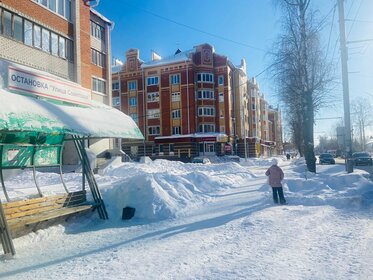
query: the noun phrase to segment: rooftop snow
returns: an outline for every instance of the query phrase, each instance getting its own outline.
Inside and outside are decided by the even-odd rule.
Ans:
[[[174,63],[181,62],[189,60],[190,56],[190,54],[196,51],[196,50],[194,47],[193,49],[182,52],[163,58],[159,60],[155,60],[147,62],[144,62],[141,67],[144,68],[152,67],[157,66],[165,65],[166,64],[170,64]]]

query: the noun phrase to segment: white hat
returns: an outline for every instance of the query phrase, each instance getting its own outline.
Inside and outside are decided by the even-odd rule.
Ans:
[[[274,165],[277,165],[278,163],[277,159],[273,158],[271,162],[273,166]]]

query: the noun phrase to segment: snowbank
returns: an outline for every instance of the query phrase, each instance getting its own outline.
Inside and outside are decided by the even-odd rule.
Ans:
[[[135,218],[149,220],[160,220],[175,217],[182,214],[186,209],[195,208],[199,205],[211,199],[211,195],[223,189],[237,187],[246,183],[255,176],[245,168],[236,163],[231,162],[229,163],[205,165],[177,162],[172,162],[165,160],[156,160],[147,164],[137,163],[124,163],[118,166],[107,168],[105,176],[113,178],[112,185],[102,190],[104,199],[107,203],[107,206],[110,216],[120,218],[123,208],[127,206],[136,208]]]
[[[207,165],[187,163],[163,160],[148,161],[144,163],[131,162],[110,165],[106,167],[102,176],[96,175],[109,215],[113,221],[120,221],[123,208],[127,206],[136,208],[134,219],[144,221],[154,221],[177,217],[184,214],[188,210],[197,208],[202,204],[214,199],[215,193],[247,185],[254,179],[263,178],[263,185],[258,187],[258,191],[265,195],[266,199],[271,203],[271,189],[265,182],[264,170],[271,165],[272,158],[267,159],[252,159],[240,163],[228,162]],[[329,205],[337,207],[371,207],[373,194],[373,185],[364,171],[356,171],[351,174],[346,174],[342,165],[328,166],[318,166],[318,174],[306,172],[304,160],[300,159],[291,161],[287,161],[282,158],[277,158],[285,173],[284,188],[287,201],[293,205]],[[30,197],[38,195],[32,179],[32,172],[26,171],[6,182],[7,189],[11,198]],[[37,177],[43,193],[48,195],[65,192],[58,174],[37,172]],[[64,178],[70,191],[80,190],[81,186],[81,175],[76,173],[66,173]],[[0,198],[4,200],[3,194],[0,192]]]

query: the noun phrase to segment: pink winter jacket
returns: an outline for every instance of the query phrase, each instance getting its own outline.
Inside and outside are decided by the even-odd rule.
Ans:
[[[271,187],[281,187],[281,181],[283,180],[284,176],[284,174],[281,168],[276,165],[272,165],[266,172],[265,175],[268,176],[269,176],[269,183]]]

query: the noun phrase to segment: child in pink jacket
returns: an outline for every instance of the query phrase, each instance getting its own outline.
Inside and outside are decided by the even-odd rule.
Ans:
[[[273,197],[274,203],[278,204],[280,201],[280,204],[286,204],[286,201],[284,197],[283,190],[281,182],[284,178],[284,174],[282,170],[277,164],[277,160],[273,158],[271,167],[266,171],[265,175],[270,177],[269,178],[269,183],[272,188],[273,193]]]

